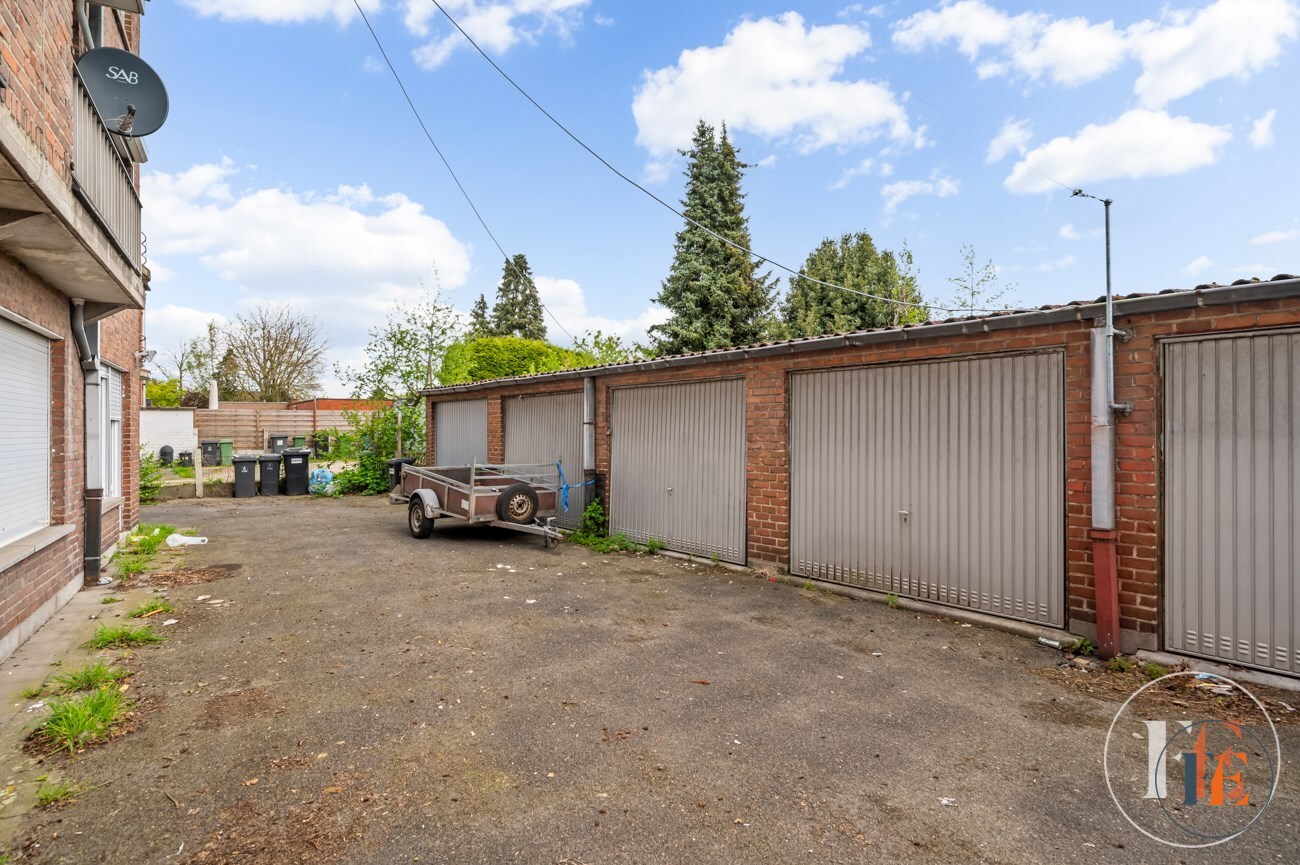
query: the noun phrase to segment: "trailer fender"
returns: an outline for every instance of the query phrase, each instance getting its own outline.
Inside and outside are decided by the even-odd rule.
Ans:
[[[431,519],[435,519],[441,515],[440,503],[436,494],[433,490],[427,489],[417,489],[411,493],[410,499],[419,500],[424,510],[425,516]]]

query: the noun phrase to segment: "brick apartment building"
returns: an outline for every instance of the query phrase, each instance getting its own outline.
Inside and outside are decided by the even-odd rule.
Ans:
[[[110,133],[98,117],[74,64],[91,47],[115,47],[139,54],[141,0],[0,0],[0,499],[0,659],[6,657],[86,583],[94,583],[107,554],[138,521],[138,416],[141,388],[142,319],[148,271],[142,264],[138,163],[146,158],[141,143]]]

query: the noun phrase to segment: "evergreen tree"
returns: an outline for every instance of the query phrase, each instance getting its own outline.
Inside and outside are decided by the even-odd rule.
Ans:
[[[470,338],[493,335],[491,322],[489,318],[487,305],[484,295],[480,294],[479,298],[475,301],[470,314]]]
[[[676,235],[673,264],[655,301],[672,312],[669,321],[650,328],[656,354],[678,354],[759,342],[770,334],[773,282],[770,274],[759,272],[759,265],[745,253],[698,226],[702,225],[747,250],[751,244],[741,185],[745,163],[741,162],[724,126],[719,137],[712,126],[702,120],[698,123],[690,149],[681,153],[689,158],[684,212],[690,221]]]
[[[526,339],[545,340],[546,332],[541,302],[525,255],[518,254],[505,263],[502,279],[497,291],[497,300],[492,313],[492,333],[498,336],[516,336]]]
[[[882,298],[916,304],[923,302],[912,269],[912,254],[905,244],[897,256],[888,250],[878,250],[869,233],[844,234],[838,241],[827,238],[809,255],[800,273],[812,279],[793,277],[783,305],[782,316],[784,334],[788,339],[922,322],[928,319],[928,308],[891,302]],[[864,293],[858,294],[821,284],[814,279]]]

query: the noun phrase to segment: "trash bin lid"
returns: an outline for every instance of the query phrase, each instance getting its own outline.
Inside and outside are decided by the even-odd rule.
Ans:
[[[283,456],[278,453],[261,453],[258,458],[263,461],[269,461],[279,462]]]
[[[254,462],[258,460],[259,456],[255,454],[236,454],[231,458],[236,462]]]
[[[311,454],[311,449],[304,447],[291,447],[285,449],[284,454],[287,455],[292,455]]]

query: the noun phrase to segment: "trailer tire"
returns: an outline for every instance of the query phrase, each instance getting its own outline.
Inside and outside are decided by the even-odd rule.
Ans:
[[[529,484],[518,483],[510,486],[499,495],[497,502],[497,514],[499,519],[503,521],[518,524],[529,524],[533,522],[539,510],[538,498],[536,492]]]
[[[408,512],[408,527],[412,536],[418,539],[427,539],[432,534],[434,527],[434,521],[425,514],[422,500],[418,497],[413,497],[410,502]]]

